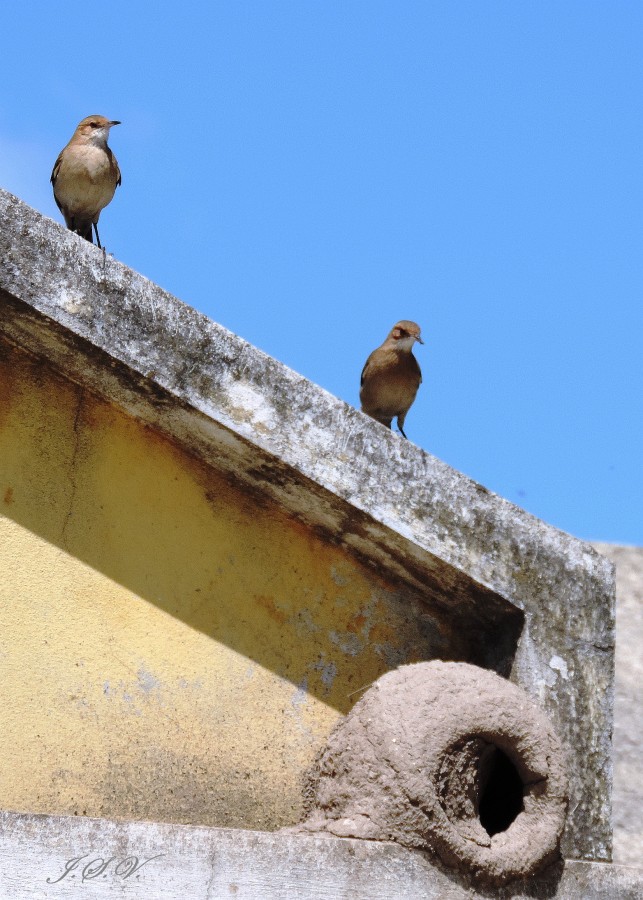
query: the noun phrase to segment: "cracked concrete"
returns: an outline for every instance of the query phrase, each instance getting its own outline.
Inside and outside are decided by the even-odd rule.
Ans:
[[[73,452],[70,464],[69,478],[71,487],[70,492],[69,507],[62,526],[61,537],[61,543],[66,547],[66,534],[73,512],[74,502],[77,490],[76,471],[76,467],[80,444],[80,425],[84,396],[84,392],[82,388],[78,388],[78,402],[74,418],[73,426],[74,442]]]

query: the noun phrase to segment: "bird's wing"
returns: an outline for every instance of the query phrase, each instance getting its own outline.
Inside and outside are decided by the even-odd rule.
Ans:
[[[55,191],[55,186],[59,173],[62,161],[62,150],[55,163],[51,174],[50,181],[54,188],[54,198],[56,203],[58,207],[62,213],[62,208],[56,196]]]
[[[366,361],[363,368],[361,373],[360,386],[362,386],[364,382],[368,369],[373,357],[375,350],[369,356]]]
[[[54,165],[51,175],[50,180],[54,186],[59,172],[62,160],[62,152],[60,153]]]
[[[417,373],[418,379],[418,387],[422,382],[422,378],[421,369],[417,360],[413,354],[411,354],[411,358],[413,361]]]
[[[116,176],[116,186],[120,186],[122,182],[121,172],[116,159],[113,153],[109,147],[105,147],[108,154],[110,165],[113,169]]]

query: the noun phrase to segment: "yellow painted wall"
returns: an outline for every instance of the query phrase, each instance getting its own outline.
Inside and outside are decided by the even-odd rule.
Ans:
[[[433,656],[454,638],[420,606],[270,505],[261,505],[155,432],[13,347],[0,345],[0,807],[17,810],[151,819],[269,829],[298,820],[301,809],[301,777],[335,722],[360,696],[355,692],[395,665]]]

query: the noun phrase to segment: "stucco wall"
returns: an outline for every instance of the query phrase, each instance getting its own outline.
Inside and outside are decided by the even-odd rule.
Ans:
[[[259,498],[249,496],[161,436],[9,344],[0,344],[0,807],[5,809],[137,818],[269,829],[300,818],[301,777],[335,722],[360,697],[358,690],[395,665],[439,655],[447,645],[457,657],[459,636],[406,593],[404,598],[345,554]]]

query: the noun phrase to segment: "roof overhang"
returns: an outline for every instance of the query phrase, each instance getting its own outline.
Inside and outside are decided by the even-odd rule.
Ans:
[[[587,545],[529,515],[320,388],[4,191],[0,191],[0,336],[42,358],[72,380],[86,386],[159,431],[224,474],[263,503],[271,501],[331,541],[341,543],[362,562],[472,625],[480,635],[480,663],[503,670],[543,704],[579,762],[572,766],[576,781],[568,850],[573,856],[609,857],[610,736],[612,711],[614,574],[612,565]],[[561,667],[574,677],[562,677]]]

